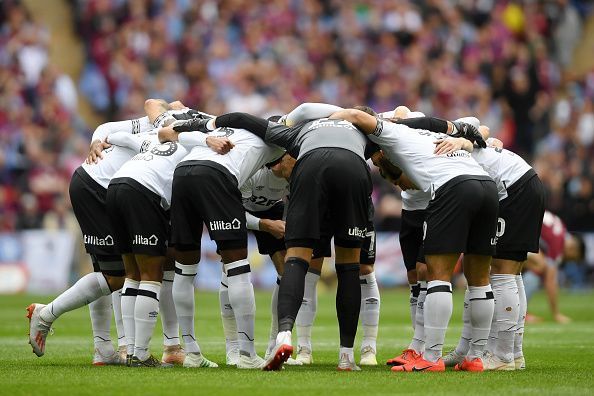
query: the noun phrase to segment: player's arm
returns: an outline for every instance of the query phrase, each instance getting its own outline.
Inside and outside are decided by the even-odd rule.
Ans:
[[[436,140],[435,142],[436,146],[433,154],[439,155],[451,153],[460,150],[464,150],[468,152],[472,152],[474,150],[474,146],[471,141],[464,138],[458,138],[448,137],[448,138]]]
[[[102,151],[111,146],[105,142],[106,138],[112,134],[118,132],[122,132],[130,134],[136,134],[150,130],[152,127],[147,117],[141,117],[143,118],[121,121],[104,123],[98,126],[93,133],[88,156],[86,160],[87,163],[96,163],[99,159],[103,158]]]
[[[278,239],[284,238],[285,232],[285,221],[281,220],[277,220],[265,219],[259,218],[250,213],[246,211],[246,228],[248,229],[266,232]]]
[[[117,146],[130,148],[136,152],[140,152],[144,139],[139,139],[136,135],[132,135],[128,133],[124,132],[117,132],[109,135],[106,139],[106,143]]]
[[[293,126],[303,121],[328,117],[334,113],[343,109],[341,107],[329,104],[321,103],[309,103],[304,103],[298,106],[289,113],[287,115],[285,119],[285,125],[289,126]]]
[[[166,127],[161,128],[158,133],[158,138],[161,143],[170,141],[173,142],[178,142],[182,145],[188,148],[196,146],[208,147],[219,154],[227,154],[234,146],[233,142],[226,137],[209,136],[205,133],[193,132],[177,132],[174,128],[177,123],[187,121],[177,121]]]

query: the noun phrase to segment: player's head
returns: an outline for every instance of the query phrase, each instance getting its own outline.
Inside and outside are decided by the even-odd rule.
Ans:
[[[267,118],[267,121],[275,122],[276,123],[280,123],[280,121],[283,116],[279,115],[274,115]]]
[[[377,117],[378,116],[376,112],[370,107],[368,106],[359,105],[353,107],[354,109],[362,111],[375,117]]]
[[[273,173],[276,177],[283,178],[289,180],[296,161],[292,156],[287,153],[285,153],[276,160],[271,162],[266,165]]]
[[[409,108],[405,106],[399,106],[395,108],[393,118],[398,119],[403,119],[408,118],[409,113],[411,112]]]

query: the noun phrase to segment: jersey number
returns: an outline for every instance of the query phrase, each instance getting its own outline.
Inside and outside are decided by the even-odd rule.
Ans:
[[[498,222],[497,226],[496,237],[499,238],[504,235],[506,223],[504,219],[502,218],[498,218]]]

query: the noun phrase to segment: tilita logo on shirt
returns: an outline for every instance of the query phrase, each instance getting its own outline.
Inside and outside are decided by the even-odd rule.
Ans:
[[[158,238],[154,234],[149,237],[142,236],[137,234],[134,238],[131,244],[138,245],[156,246],[158,242]]]
[[[110,235],[105,236],[104,238],[100,238],[96,236],[88,235],[84,235],[84,244],[90,245],[103,246],[113,246],[114,244],[113,237]]]
[[[366,236],[367,232],[367,228],[361,229],[357,227],[353,227],[348,229],[348,235],[351,236],[356,236],[362,238],[363,238]]]
[[[235,230],[240,229],[241,221],[236,218],[231,221],[232,222],[218,221],[213,221],[209,222],[209,227],[211,231],[226,230]]]

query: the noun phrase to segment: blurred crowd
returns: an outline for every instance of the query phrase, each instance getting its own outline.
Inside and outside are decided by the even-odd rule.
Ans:
[[[68,218],[67,185],[73,169],[81,163],[94,125],[84,125],[77,112],[78,95],[83,96],[106,121],[137,117],[147,97],[181,101],[187,105],[214,114],[242,110],[264,116],[286,112],[304,101],[325,102],[345,106],[366,104],[381,112],[402,104],[431,115],[452,119],[475,114],[505,145],[532,162],[548,189],[548,208],[562,217],[572,231],[594,230],[594,68],[585,75],[576,75],[572,70],[575,49],[582,39],[584,24],[593,11],[586,1],[557,0],[553,1],[437,0],[414,1],[376,0],[273,0],[262,2],[243,0],[74,0],[70,2],[75,18],[75,30],[85,45],[86,63],[79,81],[74,82],[48,62],[49,31],[29,19],[27,10],[14,1],[1,2],[0,38],[0,227],[4,230],[35,228],[49,224],[60,226]],[[398,192],[377,178],[374,196],[379,230],[398,230],[401,205]]]

